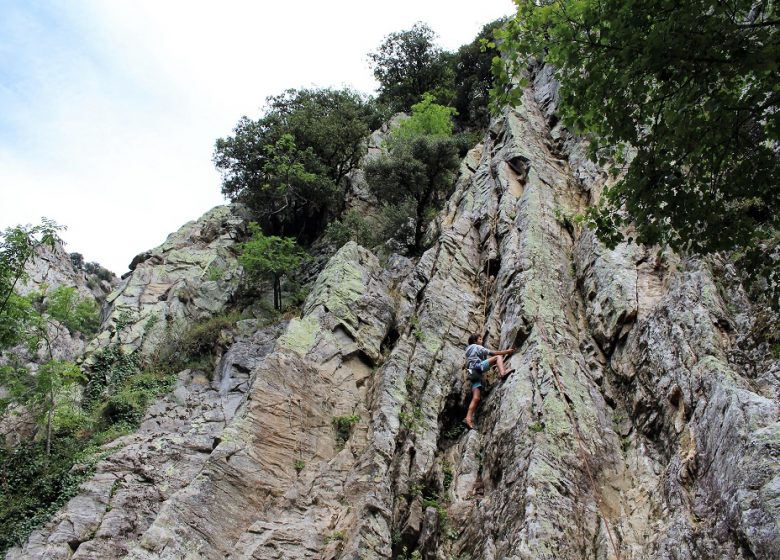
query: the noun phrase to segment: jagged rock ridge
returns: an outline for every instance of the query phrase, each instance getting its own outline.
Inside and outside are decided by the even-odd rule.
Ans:
[[[372,253],[352,243],[342,248],[319,276],[300,316],[278,331],[245,332],[225,355],[212,384],[183,375],[178,392],[151,410],[141,432],[115,444],[117,450],[65,510],[8,558],[94,558],[113,550],[127,558],[388,558],[417,549],[424,558],[523,559],[780,558],[780,437],[777,360],[759,351],[739,351],[750,323],[750,305],[726,265],[625,244],[610,252],[568,218],[594,202],[607,178],[584,158],[584,144],[567,133],[554,118],[556,87],[541,68],[520,109],[507,111],[463,162],[455,191],[439,218],[435,244],[416,262],[397,256],[382,264]],[[468,395],[462,356],[467,334],[484,327],[490,347],[518,347],[509,364],[518,370],[504,382],[494,382],[480,408],[476,431],[459,430]],[[333,428],[337,418],[351,418],[347,432]]]

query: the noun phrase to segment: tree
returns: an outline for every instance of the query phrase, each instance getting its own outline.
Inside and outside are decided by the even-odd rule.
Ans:
[[[499,103],[518,101],[518,89],[514,79],[522,74],[530,57],[542,57],[553,66],[561,85],[561,111],[565,123],[592,139],[591,154],[605,162],[608,155],[626,174],[603,194],[601,207],[589,214],[591,224],[610,247],[622,239],[619,226],[633,221],[640,243],[659,243],[699,252],[741,249],[776,270],[772,246],[765,243],[780,227],[780,89],[777,76],[780,57],[780,20],[777,2],[745,0],[684,3],[661,0],[561,0],[541,3],[519,0],[517,14],[496,37],[503,58],[495,62],[496,81],[495,96]]]
[[[53,318],[73,331],[77,330],[87,334],[93,333],[98,325],[97,307],[92,299],[79,299],[74,288],[59,287],[47,297],[43,294],[32,294],[26,298],[15,293],[19,282],[27,278],[25,267],[35,259],[40,248],[44,246],[53,247],[59,241],[58,232],[65,228],[44,217],[40,225],[18,226],[4,230],[0,244],[0,353],[5,359],[0,368],[0,386],[3,390],[0,400],[0,414],[11,405],[21,405],[31,413],[40,427],[45,429],[45,453],[50,454],[56,416],[67,404],[62,392],[70,385],[85,378],[79,367],[72,363],[54,358],[50,335]],[[14,356],[6,356],[7,350],[23,343],[36,353],[41,348],[45,357],[37,371],[32,372],[18,364]],[[43,312],[35,307],[34,299],[44,300]]]
[[[34,312],[29,300],[18,296],[15,291],[19,282],[24,280],[27,276],[25,269],[26,265],[35,259],[38,249],[44,246],[53,247],[60,240],[58,233],[63,227],[48,219],[42,218],[41,224],[34,226],[29,225],[7,228],[0,237],[0,356],[4,350],[22,342],[27,326],[33,318]]]
[[[256,284],[265,279],[271,280],[273,288],[274,306],[276,310],[282,310],[281,278],[290,274],[300,265],[305,255],[302,249],[298,246],[293,238],[272,236],[265,235],[256,223],[250,223],[250,230],[252,234],[251,239],[242,245],[239,261],[250,283]]]
[[[242,116],[233,132],[233,136],[216,140],[213,160],[222,177],[222,193],[233,201],[245,202],[255,213],[258,221],[267,234],[291,235],[302,241],[310,241],[323,229],[330,215],[340,211],[343,200],[344,177],[356,167],[367,150],[368,136],[381,122],[381,117],[373,102],[350,89],[288,90],[280,95],[268,98],[264,116],[256,121]]]
[[[432,103],[432,96],[426,96],[422,101],[412,106],[412,116],[401,122],[398,128],[392,132],[389,141],[389,151],[365,165],[365,174],[368,185],[380,201],[389,204],[389,224],[395,237],[404,242],[412,253],[418,253],[422,250],[425,227],[431,218],[431,213],[440,207],[450,190],[454,176],[459,164],[457,144],[451,136],[452,127],[451,118],[453,109]],[[413,225],[411,239],[407,240],[404,233],[408,222]],[[408,209],[406,213],[399,214],[395,209]]]
[[[408,111],[414,103],[418,102],[424,93],[447,87],[451,77],[448,71],[447,61],[441,48],[435,43],[436,35],[425,23],[418,22],[409,30],[392,33],[387,36],[376,51],[368,54],[374,75],[380,85],[379,100],[388,104],[396,111]]]
[[[493,76],[492,72],[493,58],[498,54],[493,41],[495,31],[507,22],[506,18],[501,18],[485,25],[477,36],[471,43],[461,46],[452,58],[454,76],[454,91],[451,103],[457,111],[456,120],[460,128],[482,129],[488,126],[490,117],[489,104],[489,93],[493,85]]]

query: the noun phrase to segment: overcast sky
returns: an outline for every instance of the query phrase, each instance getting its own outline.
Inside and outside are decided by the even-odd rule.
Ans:
[[[296,0],[289,1],[103,0],[0,0],[0,228],[39,221],[43,215],[67,226],[65,247],[122,275],[134,255],[161,244],[169,233],[224,201],[220,193],[220,179],[211,162],[214,139],[229,135],[240,116],[258,117],[265,98],[289,88],[350,86],[370,94],[376,87],[366,57],[391,32],[409,29],[421,20],[438,33],[440,46],[452,50],[472,40],[484,24],[513,11],[512,1],[395,0],[391,2]]]

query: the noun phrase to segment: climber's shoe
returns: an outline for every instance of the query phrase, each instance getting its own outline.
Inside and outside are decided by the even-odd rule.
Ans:
[[[474,425],[473,421],[472,421],[467,418],[463,420],[463,423],[469,430],[474,429]]]
[[[506,371],[504,375],[500,377],[502,380],[507,378],[509,376],[517,370],[514,369],[510,369]]]

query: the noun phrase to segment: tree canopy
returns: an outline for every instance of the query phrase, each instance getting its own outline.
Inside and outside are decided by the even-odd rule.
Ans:
[[[368,54],[374,75],[380,85],[379,100],[389,104],[394,111],[408,111],[412,105],[420,100],[423,94],[444,86],[447,81],[448,65],[442,49],[436,43],[436,34],[425,23],[417,22],[412,29],[389,34],[376,51]]]
[[[539,3],[532,0],[517,0],[517,14],[496,36],[502,58],[495,60],[496,85],[494,91],[498,103],[518,101],[516,78],[523,74],[530,57],[542,57],[553,66],[561,85],[561,111],[565,123],[592,138],[591,154],[625,167],[625,176],[604,193],[601,209],[590,214],[591,224],[611,247],[622,238],[617,227],[630,221],[636,225],[638,241],[703,252],[731,249],[747,250],[766,262],[772,249],[764,243],[780,228],[780,83],[777,76],[780,57],[780,19],[776,2],[750,0],[679,2],[663,0],[561,0]]]
[[[457,144],[451,135],[452,128],[451,117],[453,109],[433,103],[431,96],[426,96],[421,102],[412,106],[412,115],[392,131],[388,142],[389,150],[378,158],[367,163],[365,167],[365,175],[369,186],[380,201],[385,203],[386,233],[403,243],[410,252],[418,253],[422,250],[425,227],[432,218],[431,214],[441,206],[451,187],[459,162]]]
[[[381,117],[372,101],[349,89],[305,89],[286,91],[280,95],[268,98],[264,116],[256,120],[242,116],[230,137],[217,139],[213,160],[222,177],[222,193],[233,201],[244,202],[253,210],[260,225],[268,234],[291,235],[305,241],[310,240],[322,230],[330,214],[340,210],[344,177],[355,168],[367,150],[367,135],[381,124]]]
[[[437,103],[453,106],[456,110],[456,123],[459,129],[487,127],[489,119],[488,102],[490,89],[493,83],[492,60],[496,53],[495,44],[490,43],[494,30],[504,23],[503,17],[486,25],[472,42],[461,47],[455,52],[444,51],[436,42],[437,37],[433,30],[422,22],[415,23],[412,29],[389,34],[377,50],[368,54],[375,77],[380,84],[379,100],[389,106],[392,110],[408,112],[414,104],[420,101],[425,93],[432,94]]]
[[[484,128],[488,126],[490,117],[489,104],[489,93],[494,81],[492,70],[493,60],[497,53],[493,40],[495,31],[506,23],[506,18],[501,18],[485,25],[473,41],[460,47],[451,59],[454,75],[452,97],[449,102],[457,111],[456,119],[460,128]]]

